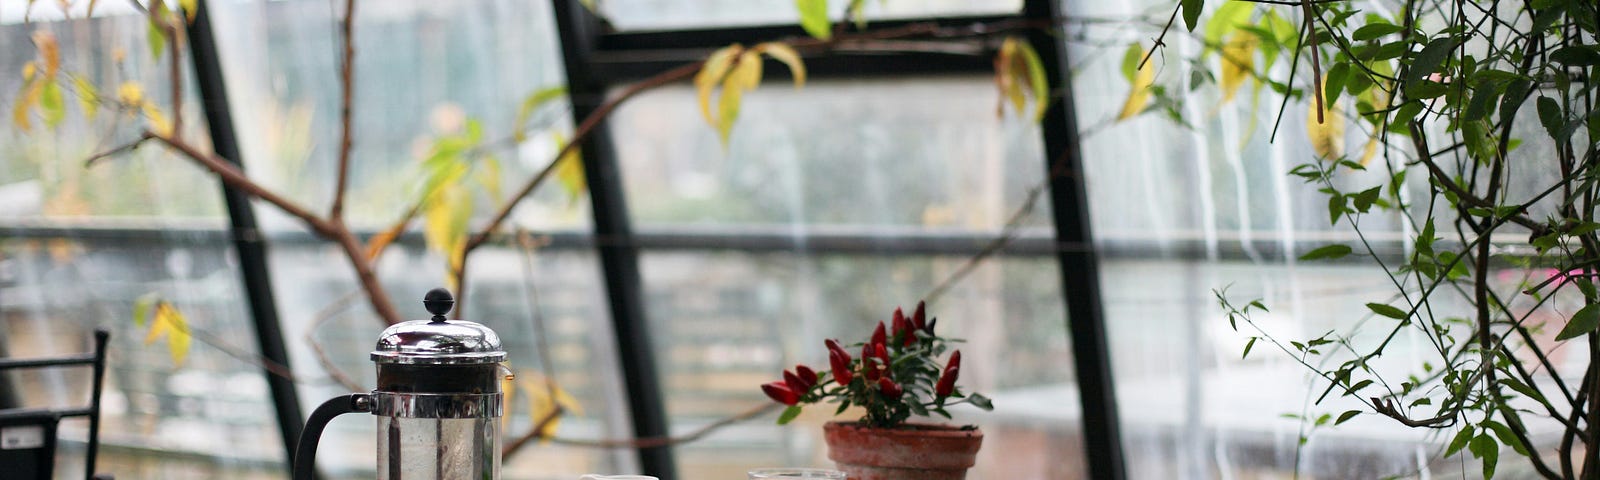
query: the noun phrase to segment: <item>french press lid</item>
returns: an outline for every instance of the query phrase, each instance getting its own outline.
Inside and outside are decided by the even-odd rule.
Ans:
[[[442,287],[426,292],[423,303],[426,309],[434,316],[429,320],[413,320],[392,325],[382,332],[370,359],[379,364],[434,365],[465,365],[498,363],[507,358],[497,334],[486,326],[471,321],[449,320],[444,316],[455,306],[452,295]]]

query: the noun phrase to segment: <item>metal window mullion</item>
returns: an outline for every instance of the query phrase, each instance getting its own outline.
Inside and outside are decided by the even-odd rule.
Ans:
[[[1123,448],[1102,304],[1097,254],[1092,235],[1084,172],[1070,78],[1063,67],[1070,64],[1064,42],[1047,31],[1033,29],[1028,35],[1029,42],[1039,54],[1051,86],[1051,101],[1040,127],[1045,147],[1045,172],[1049,177],[1052,212],[1058,245],[1075,247],[1057,249],[1081,404],[1085,451],[1089,478],[1119,480],[1126,478]],[[1058,0],[1025,0],[1023,17],[1052,23],[1064,16]]]
[[[289,368],[290,364],[276,307],[267,262],[267,246],[260,232],[247,194],[220,182],[229,217],[232,245],[238,258],[241,277],[260,355],[267,361]],[[240,170],[244,169],[237,140],[213,29],[209,17],[209,1],[198,1],[194,19],[187,26],[192,62],[213,151]],[[268,383],[287,460],[291,456],[304,425],[296,387],[291,379],[279,376],[264,367],[262,372]],[[286,462],[283,469],[287,474],[290,462]]]
[[[654,349],[643,301],[644,293],[638,263],[638,248],[633,241],[631,223],[626,204],[619,164],[605,122],[601,122],[582,143],[582,157],[592,208],[594,236],[608,240],[596,244],[609,302],[617,351],[628,396],[631,423],[635,437],[664,437],[670,434],[664,406],[664,399],[655,365]],[[578,0],[554,0],[554,11],[558,29],[572,110],[573,124],[578,124],[596,110],[604,100],[608,84],[594,79],[589,65],[598,31],[598,21]],[[640,465],[644,473],[668,480],[676,479],[675,459],[670,445],[636,449]]]

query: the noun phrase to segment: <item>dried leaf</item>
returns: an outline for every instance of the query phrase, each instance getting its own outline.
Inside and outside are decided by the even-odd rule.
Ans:
[[[497,157],[492,155],[487,155],[479,161],[475,170],[475,178],[479,185],[483,187],[491,202],[498,203],[501,196],[501,165]]]
[[[1015,37],[1008,37],[1002,44],[995,61],[996,67],[996,82],[1002,97],[1002,102],[1009,100],[1015,112],[1021,112],[1025,105],[1025,94],[1016,71],[1019,65],[1018,48],[1019,40]]]
[[[1141,113],[1149,102],[1150,94],[1150,87],[1154,84],[1155,72],[1154,61],[1146,62],[1143,68],[1138,68],[1131,77],[1129,95],[1118,117],[1118,121],[1133,117]],[[1133,55],[1125,55],[1125,59],[1132,56],[1143,57],[1145,52],[1138,43],[1130,45],[1129,51]]]
[[[1340,103],[1336,102],[1326,104],[1327,109],[1321,113],[1322,123],[1318,123],[1319,112],[1316,104],[1313,102],[1308,105],[1307,129],[1308,137],[1316,154],[1321,158],[1329,160],[1336,160],[1343,157],[1345,146],[1345,120],[1341,113]]]
[[[711,94],[727,75],[734,61],[743,48],[740,44],[736,43],[720,49],[711,54],[693,80],[696,89],[701,112],[708,125],[715,127],[718,123],[717,119],[712,113],[710,105]]]
[[[51,79],[55,78],[60,68],[60,59],[59,46],[55,37],[50,31],[40,30],[33,33],[32,38],[38,51],[40,57],[44,63],[44,73],[47,79]]]
[[[806,81],[807,72],[803,61],[799,54],[789,45],[779,42],[768,42],[756,46],[755,50],[760,51],[773,58],[785,64],[790,70],[794,80],[794,84],[797,89],[803,87]]]
[[[27,132],[31,130],[30,112],[34,104],[38,103],[42,88],[43,81],[38,76],[33,76],[26,81],[18,93],[16,102],[13,104],[12,121],[20,131]]]
[[[366,258],[370,261],[376,261],[385,249],[401,234],[407,229],[412,218],[411,216],[407,216],[388,229],[375,235],[367,241]]]
[[[1249,77],[1254,68],[1255,51],[1260,39],[1252,32],[1240,31],[1232,35],[1221,51],[1221,59],[1222,67],[1220,85],[1223,97],[1221,103],[1226,104],[1235,99],[1238,90]]]

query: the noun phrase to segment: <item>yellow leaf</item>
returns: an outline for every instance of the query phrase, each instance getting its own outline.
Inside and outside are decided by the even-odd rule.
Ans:
[[[86,117],[92,120],[97,115],[99,104],[99,95],[96,87],[81,76],[76,75],[72,75],[71,79],[74,89],[77,90],[77,96],[81,107]]]
[[[1154,62],[1150,61],[1136,71],[1132,78],[1129,95],[1118,117],[1119,121],[1135,116],[1142,112],[1148,104],[1150,95],[1149,89],[1154,84],[1155,70]],[[1144,50],[1136,44],[1131,48],[1139,50],[1142,58]]]
[[[169,354],[174,364],[181,366],[186,358],[191,343],[191,339],[186,318],[178,309],[167,302],[161,302],[157,305],[151,336],[159,336],[155,331],[159,328],[166,332]],[[153,339],[147,336],[146,343],[150,343]]]
[[[59,46],[54,35],[48,31],[40,30],[33,33],[32,37],[41,58],[44,62],[44,71],[46,78],[54,79],[60,67],[60,59]]]
[[[715,126],[722,146],[726,149],[728,145],[732,127],[738,116],[743,93],[740,88],[731,88],[733,75],[730,75],[728,84],[724,85],[719,101],[719,107],[718,120]]]
[[[714,126],[718,124],[717,119],[712,114],[710,106],[710,98],[713,91],[723,80],[732,66],[732,62],[743,49],[740,44],[736,43],[711,53],[695,77],[693,82],[696,87],[700,110],[708,125]]]
[[[450,272],[458,271],[462,261],[462,251],[466,238],[468,222],[472,211],[472,198],[470,190],[456,181],[441,186],[431,198],[424,214],[424,238],[428,248],[447,258]],[[454,275],[448,275],[449,281],[454,282]]]
[[[781,42],[768,42],[758,45],[755,49],[763,52],[769,56],[785,64],[790,70],[794,80],[794,84],[797,89],[805,85],[807,72],[803,61],[799,54],[789,45]]]
[[[586,189],[586,181],[580,148],[574,148],[556,161],[561,162],[557,167],[555,174],[559,183],[568,194],[569,205],[575,204],[576,200]],[[558,149],[566,147],[566,140],[561,134],[555,133],[555,143]]]
[[[1308,137],[1313,149],[1320,158],[1328,160],[1336,160],[1342,158],[1344,154],[1344,144],[1345,120],[1340,113],[1341,109],[1339,102],[1334,102],[1327,105],[1327,109],[1322,112],[1323,123],[1318,124],[1318,109],[1314,101],[1308,105],[1307,128]]]
[[[1251,73],[1254,67],[1254,53],[1259,41],[1258,37],[1253,33],[1245,31],[1238,31],[1232,35],[1221,51],[1221,59],[1222,67],[1220,85],[1223,97],[1221,103],[1226,104],[1235,98],[1238,90]]]
[[[22,71],[24,82],[33,80],[37,72],[37,64],[33,61],[29,61],[24,64]]]
[[[1378,136],[1374,135],[1369,138],[1363,149],[1363,153],[1359,163],[1364,166],[1368,165],[1375,156],[1378,150],[1379,140]]]
[[[144,102],[141,107],[142,110],[149,123],[149,127],[152,132],[158,135],[165,136],[173,136],[172,125],[158,106],[152,102]]]
[[[126,81],[119,85],[117,92],[118,94],[118,101],[123,104],[129,106],[137,106],[143,104],[143,92],[142,87],[139,83],[132,81]]]
[[[475,171],[476,175],[475,177],[478,182],[485,190],[491,202],[498,202],[501,196],[501,168],[500,163],[497,157],[492,155],[487,155],[478,162],[478,167]]]
[[[180,6],[187,15],[187,20],[192,23],[195,19],[198,9],[198,0],[179,0]]]
[[[997,115],[1003,115],[1004,109],[1004,102],[1009,98],[1019,112],[1023,101],[1021,89],[1016,85],[1016,75],[1012,72],[1017,63],[1012,59],[1016,56],[1016,43],[1015,38],[1008,37],[1003,43],[994,61],[995,67],[995,82],[1001,97],[1000,104],[997,108]]]
[[[43,81],[38,77],[34,77],[26,81],[18,94],[17,99],[13,106],[12,117],[13,122],[20,131],[27,132],[31,130],[30,112],[34,104],[38,102],[42,90],[41,85]]]
[[[759,52],[746,50],[740,54],[737,63],[729,73],[724,83],[724,88],[737,87],[743,90],[755,89],[759,84],[763,75],[764,62]]]

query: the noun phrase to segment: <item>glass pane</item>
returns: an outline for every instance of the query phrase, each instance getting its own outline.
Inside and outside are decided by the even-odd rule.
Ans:
[[[601,15],[616,27],[624,30],[643,29],[654,30],[752,25],[798,25],[799,15],[794,2],[787,0],[601,0],[596,2]],[[925,17],[1000,14],[1018,12],[1022,6],[1021,0],[891,0],[864,2],[865,16],[870,20],[880,20]],[[842,12],[846,1],[830,2],[830,12]],[[829,13],[836,18],[843,13]]]
[[[0,356],[31,358],[75,355],[89,351],[94,328],[110,330],[97,471],[128,479],[281,478],[285,456],[254,341],[217,183],[212,176],[154,143],[86,165],[90,156],[133,140],[157,116],[172,118],[168,56],[154,57],[148,47],[147,21],[124,2],[102,2],[91,19],[81,1],[66,16],[55,2],[0,2],[0,43],[12,47],[0,51],[0,102],[7,112],[23,111],[25,123],[8,116],[0,129],[0,289]],[[13,399],[23,407],[63,409],[89,406],[92,383],[90,368],[72,367],[9,372],[0,388],[0,404]],[[62,421],[55,478],[84,478],[87,420],[75,418]],[[182,312],[191,343],[174,354],[175,330],[151,338],[157,318],[136,319],[133,311],[140,298],[160,298]],[[183,138],[202,149],[207,143],[195,85],[184,83]],[[49,54],[38,50],[53,39],[59,48],[59,69],[52,72]],[[31,83],[20,74],[30,61],[35,66]],[[29,24],[22,22],[26,3],[35,3]]]
[[[790,231],[911,233],[997,231],[1043,180],[1042,147],[1036,125],[1010,117],[996,118],[997,93],[989,78],[968,77],[908,80],[816,81],[799,90],[773,81],[743,97],[740,115],[725,149],[714,130],[701,120],[693,88],[665,88],[639,96],[618,109],[612,120],[615,131],[629,133],[617,140],[631,214],[641,228],[656,227],[716,229],[729,226]],[[1022,225],[1048,226],[1048,202],[1042,202]]]
[[[424,161],[440,155],[473,166],[466,181],[475,191],[474,210],[480,219],[494,212],[502,200],[553,159],[556,148],[555,128],[567,129],[569,114],[563,97],[528,113],[520,141],[514,134],[523,100],[538,91],[566,83],[548,3],[477,0],[444,3],[410,0],[358,3],[355,27],[355,72],[352,126],[354,130],[347,215],[355,224],[375,230],[391,224],[418,201],[424,188]],[[341,142],[340,39],[336,26],[343,15],[323,0],[221,2],[213,7],[217,36],[245,162],[258,181],[320,211],[331,203]],[[587,225],[586,202],[575,202],[552,181],[519,208],[512,221],[531,228],[582,228]],[[299,223],[284,221],[277,210],[261,209],[271,227],[299,229]]]
[[[674,431],[690,431],[729,415],[771,402],[757,388],[797,363],[826,366],[824,338],[854,341],[865,337],[878,320],[887,320],[896,304],[909,308],[967,258],[963,257],[817,255],[726,253],[647,253],[642,259],[652,333]],[[955,423],[981,425],[986,442],[971,478],[1071,478],[1083,476],[1076,394],[1056,263],[1038,258],[1009,257],[982,265],[928,309],[943,335],[964,339],[962,386],[994,397],[995,413],[955,408]],[[830,465],[821,437],[821,424],[832,418],[830,406],[817,406],[786,427],[773,424],[774,414],[720,429],[703,440],[677,448],[683,478],[730,478],[757,466]]]

